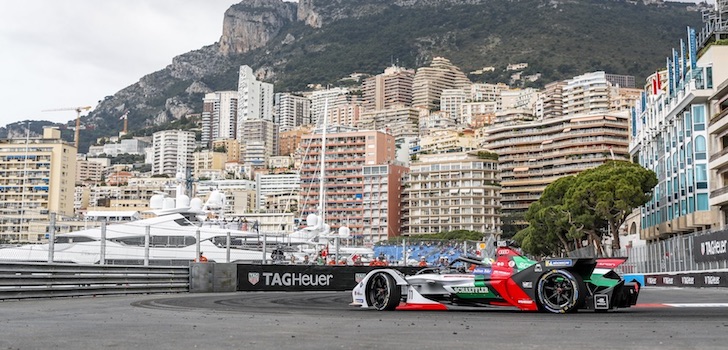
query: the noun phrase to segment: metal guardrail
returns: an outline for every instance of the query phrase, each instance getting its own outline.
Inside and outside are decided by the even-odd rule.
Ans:
[[[189,292],[190,278],[189,267],[160,267],[60,264],[11,262],[9,263],[0,263],[0,300],[15,299],[89,296],[131,294],[166,293]]]

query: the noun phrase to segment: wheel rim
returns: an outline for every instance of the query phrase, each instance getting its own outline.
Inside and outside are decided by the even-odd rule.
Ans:
[[[371,286],[369,293],[370,298],[373,307],[377,309],[381,309],[385,307],[389,298],[389,288],[387,279],[385,275],[381,274],[378,274],[372,277]]]
[[[540,290],[542,303],[550,309],[557,310],[561,310],[569,308],[576,300],[577,287],[572,279],[560,273],[557,273],[547,277],[542,281]]]

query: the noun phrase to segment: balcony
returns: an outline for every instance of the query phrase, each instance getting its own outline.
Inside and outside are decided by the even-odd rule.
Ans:
[[[709,201],[711,206],[720,206],[728,204],[728,186],[715,190],[710,192],[710,197]]]

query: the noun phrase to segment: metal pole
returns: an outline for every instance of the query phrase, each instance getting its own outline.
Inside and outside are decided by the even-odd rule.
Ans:
[[[264,231],[263,240],[262,258],[262,262],[264,265],[267,264],[267,231]],[[258,235],[260,235],[258,222],[256,220],[256,229],[258,233]]]
[[[101,228],[100,249],[100,265],[104,265],[106,264],[105,260],[106,246],[106,232],[107,226],[106,228],[107,223],[103,221]]]
[[[48,259],[48,263],[53,263],[54,257],[54,249],[55,233],[56,213],[50,213],[49,234],[49,238]]]
[[[200,246],[200,240],[201,236],[199,227],[196,231],[196,254],[193,261],[198,262],[199,262],[200,252],[201,251]]]
[[[150,244],[151,228],[150,226],[146,226],[145,231],[144,252],[144,266],[149,266],[149,248]]]
[[[230,263],[231,248],[231,233],[228,231],[226,235],[226,262],[229,263]]]

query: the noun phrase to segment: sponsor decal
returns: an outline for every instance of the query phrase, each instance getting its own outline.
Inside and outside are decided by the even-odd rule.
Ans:
[[[360,290],[355,290],[354,293],[354,295],[361,296],[363,296],[363,292]]]
[[[542,268],[541,264],[536,264],[534,268],[534,272],[542,272],[543,268]]]
[[[548,267],[567,267],[572,266],[573,262],[569,259],[564,259],[562,260],[546,260],[545,262],[545,266]]]
[[[333,274],[318,274],[296,273],[279,273],[265,272],[261,274],[265,280],[265,285],[270,286],[329,286],[331,278],[333,278]]]
[[[533,282],[529,281],[527,282],[522,282],[522,287],[525,289],[532,289],[533,287]]]
[[[673,285],[674,283],[674,278],[672,277],[663,277],[663,284],[669,285]]]
[[[510,272],[506,271],[499,270],[495,270],[492,272],[493,276],[510,276],[511,274]]]
[[[594,308],[597,310],[609,309],[609,296],[605,294],[599,294],[594,296]]]
[[[516,302],[518,302],[518,304],[525,304],[529,305],[533,304],[533,300],[527,299],[520,299]]]
[[[722,254],[726,253],[726,249],[728,242],[728,240],[712,240],[701,243],[701,254],[705,256],[710,256],[718,254]]]
[[[478,275],[490,275],[492,271],[493,270],[489,267],[477,267],[473,270],[473,274]]]
[[[498,261],[494,264],[499,267],[503,267],[506,266],[506,263],[502,261]]]
[[[500,249],[497,251],[497,255],[508,255],[510,254],[510,250],[506,249]]]
[[[518,269],[520,270],[525,269],[531,266],[531,264],[527,262],[520,262],[516,263]]]
[[[486,287],[452,287],[453,291],[457,294],[488,294],[490,290]]]
[[[695,283],[695,279],[694,277],[684,276],[680,278],[683,285],[694,285]]]
[[[256,285],[260,280],[260,273],[256,272],[249,272],[248,275],[248,280],[252,285]]]
[[[358,284],[359,283],[365,278],[366,274],[367,273],[355,273],[355,280]]]
[[[723,230],[704,235],[698,236],[694,238],[693,255],[695,262],[721,261],[728,260],[728,230]]]
[[[651,285],[657,285],[657,278],[655,277],[647,277],[646,280],[646,284]]]
[[[720,276],[707,275],[705,276],[704,277],[704,283],[707,285],[719,285],[720,283]]]
[[[508,264],[508,266],[512,268],[513,267],[516,265],[514,261],[509,261]]]

